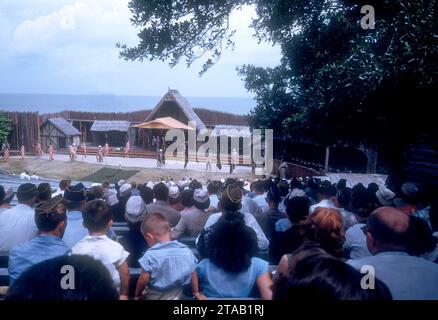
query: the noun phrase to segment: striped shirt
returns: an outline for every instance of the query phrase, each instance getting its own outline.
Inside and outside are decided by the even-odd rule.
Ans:
[[[162,291],[182,286],[190,283],[191,278],[191,274],[195,269],[198,261],[189,248],[185,245],[175,240],[168,242],[159,242],[147,250],[143,257],[139,259],[139,264],[144,271],[150,273],[150,278],[149,287],[156,290]]]

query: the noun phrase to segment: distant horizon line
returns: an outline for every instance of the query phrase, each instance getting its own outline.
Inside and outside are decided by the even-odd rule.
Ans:
[[[126,94],[104,93],[30,93],[8,92],[0,92],[0,95],[38,95],[42,96],[46,95],[61,96],[114,96],[137,97],[161,97],[165,94],[158,95],[150,94]],[[201,96],[187,95],[183,95],[184,97],[199,98],[223,98],[240,99],[238,98],[247,99],[255,99],[254,97],[248,96]],[[177,90],[176,88],[171,90]]]

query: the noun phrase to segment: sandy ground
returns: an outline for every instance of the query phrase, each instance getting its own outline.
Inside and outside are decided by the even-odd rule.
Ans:
[[[135,169],[141,171],[129,178],[129,181],[143,182],[151,180],[155,181],[172,178],[177,181],[183,178],[192,178],[205,183],[208,179],[218,179],[230,177],[229,176],[253,180],[255,177],[251,172],[251,167],[238,166],[232,175],[229,174],[229,166],[224,164],[221,171],[212,163],[212,171],[205,171],[205,163],[189,162],[186,169],[184,169],[184,163],[180,161],[175,161],[167,160],[165,168],[157,168],[157,164],[155,159],[113,157],[108,157],[103,164],[97,164],[96,157],[92,156],[85,158],[79,156],[77,160],[73,162],[69,161],[68,155],[55,155],[55,160],[50,161],[47,154],[40,159],[33,157],[22,160],[17,157],[12,157],[8,163],[1,162],[0,168],[11,173],[19,174],[25,170],[46,178],[60,179],[68,177],[74,180],[84,180],[84,178],[104,167],[108,167],[120,169]]]

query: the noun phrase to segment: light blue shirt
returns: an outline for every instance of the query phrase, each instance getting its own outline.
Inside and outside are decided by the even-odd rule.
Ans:
[[[40,262],[59,256],[68,254],[70,250],[64,242],[58,237],[51,235],[38,235],[38,236],[25,243],[22,244],[15,247],[10,251],[9,258],[9,264],[10,284],[12,285],[17,278],[30,267]]]
[[[247,270],[239,273],[230,273],[225,271],[217,266],[209,259],[205,259],[200,262],[196,268],[199,281],[201,285],[201,290],[204,295],[208,297],[223,298],[245,298],[250,297],[256,284],[257,278],[267,272],[269,266],[268,262],[254,256],[251,260],[251,265]]]
[[[365,265],[373,266],[375,273],[375,277],[379,279],[386,284],[390,291],[394,300],[438,300],[438,264],[430,262],[422,258],[411,256],[404,252],[383,252],[376,255],[363,258],[356,260],[351,260],[347,261],[350,265],[359,270]]]
[[[217,209],[218,208],[219,200],[217,195],[216,194],[212,194],[209,196],[210,202],[210,207],[213,207]]]
[[[366,242],[366,236],[362,228],[366,225],[362,223],[357,223],[359,224],[354,225],[347,230],[345,234],[345,241],[343,246],[346,254],[350,259],[358,259],[363,257],[370,256],[371,254],[368,249]]]
[[[70,249],[75,245],[82,239],[88,235],[88,231],[83,225],[82,211],[68,211],[67,214],[67,224],[63,238],[63,240]]]
[[[290,218],[285,218],[278,220],[275,224],[275,231],[278,232],[284,232],[288,230],[292,225],[292,222],[288,219]]]
[[[144,271],[150,273],[150,278],[149,287],[156,290],[165,291],[174,288],[178,288],[190,283],[191,279],[191,273],[196,269],[197,260],[190,249],[185,245],[175,240],[168,242],[160,242],[154,245],[146,251],[142,258],[139,259],[139,264]]]

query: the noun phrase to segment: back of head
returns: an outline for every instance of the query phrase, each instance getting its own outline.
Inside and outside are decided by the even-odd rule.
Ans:
[[[198,189],[202,188],[202,184],[200,182],[195,179],[196,180],[192,180],[189,184],[188,187],[194,190],[197,189]]]
[[[324,250],[337,257],[343,256],[343,244],[345,240],[345,233],[343,227],[343,219],[341,214],[337,210],[329,208],[325,208],[319,207],[305,221],[303,225],[303,230],[305,239],[319,243]]]
[[[211,181],[207,186],[207,190],[209,194],[217,194],[220,190],[220,181]]]
[[[321,198],[329,198],[336,195],[336,188],[332,185],[330,181],[325,180],[325,181],[322,182],[318,192],[319,193]]]
[[[0,204],[3,203],[3,202],[5,198],[5,191],[4,187],[0,185]]]
[[[194,189],[188,188],[184,190],[183,189],[181,196],[181,201],[182,205],[186,208],[192,207],[194,203],[193,197],[194,191]]]
[[[32,266],[17,279],[9,290],[5,300],[112,300],[118,300],[119,296],[118,292],[108,271],[102,263],[86,255],[66,255],[47,260]],[[70,279],[68,284],[64,279],[69,275],[74,275],[74,278]],[[74,281],[74,288],[62,285],[73,285],[72,281]]]
[[[309,211],[310,203],[307,197],[292,197],[288,202],[286,209],[286,212],[291,222],[295,224],[298,223],[303,220],[309,215]]]
[[[338,202],[342,207],[343,208],[349,208],[351,203],[352,195],[352,191],[350,188],[344,187],[346,188],[339,189],[336,194],[336,198]]]
[[[143,221],[141,226],[141,230],[144,235],[148,233],[149,233],[155,236],[162,236],[168,234],[170,231],[170,225],[169,221],[165,218],[165,216],[159,213],[148,213],[146,217]]]
[[[410,221],[409,217],[401,211],[392,207],[382,207],[375,210],[369,217],[367,221],[367,230],[377,242],[376,252],[389,251],[409,251],[410,233],[410,228],[409,230]]]
[[[401,197],[405,203],[409,204],[410,205],[415,205],[418,203],[421,196],[421,191],[417,184],[410,182],[406,182],[408,183],[403,183],[400,189],[401,189]]]
[[[91,232],[96,232],[103,231],[107,228],[108,224],[112,219],[112,214],[109,206],[104,202],[106,201],[96,199],[91,201],[86,204],[83,210],[82,217],[83,215],[83,221],[84,227],[88,229]]]
[[[79,183],[73,186],[69,185],[65,190],[64,193],[64,197],[66,201],[66,205],[68,210],[70,211],[77,210],[81,210],[83,204],[86,199],[86,191],[85,186],[81,183]]]
[[[140,195],[145,204],[149,204],[153,202],[154,194],[153,195],[153,190],[149,187],[143,184],[142,184],[138,187],[140,194]]]
[[[19,186],[17,190],[17,198],[19,202],[29,202],[36,198],[37,192],[37,186],[31,183],[24,183]]]
[[[251,258],[258,251],[257,236],[255,232],[244,224],[243,215],[239,213],[228,212],[214,225],[209,248],[210,250],[209,256],[211,261],[217,266],[227,272],[238,273],[248,269],[251,264]]]
[[[49,232],[54,230],[61,222],[66,220],[66,208],[63,202],[62,195],[59,195],[44,202],[38,204],[35,209],[35,222],[37,227],[39,231],[45,232]]]
[[[158,201],[162,201],[167,202],[168,200],[169,190],[167,186],[162,182],[159,183],[155,185],[154,184],[153,190],[154,198]]]
[[[365,187],[361,184],[358,184],[353,187],[352,191],[351,200],[351,209],[353,213],[362,218],[366,219],[372,213],[375,208],[372,205],[372,201],[369,196],[370,195]]]
[[[263,181],[258,180],[254,182],[253,181],[252,187],[256,193],[260,194],[264,192],[264,186]]]
[[[222,211],[226,212],[228,211],[232,212],[240,210],[242,205],[241,204],[243,193],[239,185],[235,184],[231,184],[233,185],[228,185],[222,193],[221,195],[220,204]]]
[[[275,283],[273,291],[273,300],[304,301],[309,299],[314,300],[390,300],[392,299],[389,289],[379,280],[375,278],[375,288],[372,290],[361,288],[361,282],[363,275],[352,267],[340,260],[329,256],[314,249],[308,253],[304,252],[294,254],[294,271],[290,272],[289,276],[281,278]]]
[[[69,180],[65,179],[61,180],[60,180],[59,184],[59,188],[62,190],[64,190],[68,187],[70,183],[69,184]]]
[[[409,227],[410,239],[409,243],[409,247],[408,254],[415,256],[420,256],[432,251],[436,248],[437,242],[436,238],[433,236],[432,232],[427,223],[424,219],[412,215],[408,217],[410,218]]]
[[[51,187],[49,183],[42,183],[38,185],[37,190],[37,198],[39,202],[46,201],[50,199],[52,195],[52,191]]]
[[[193,202],[195,207],[200,210],[204,210],[208,208],[210,205],[210,199],[208,193],[204,189],[200,188],[195,190],[194,189],[193,198]]]

